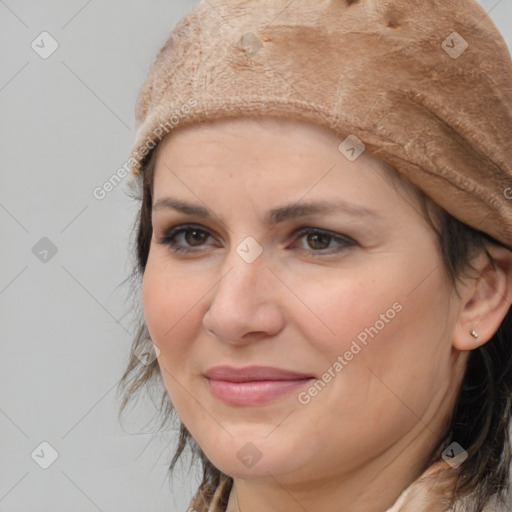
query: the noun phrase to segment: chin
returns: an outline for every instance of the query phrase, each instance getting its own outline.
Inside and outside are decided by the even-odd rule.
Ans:
[[[246,462],[242,462],[238,460],[235,461],[231,458],[226,458],[222,456],[218,459],[212,460],[212,463],[223,473],[233,478],[248,480],[259,480],[268,479],[269,475],[280,475],[283,471],[290,472],[290,467],[285,465],[285,461],[279,461],[274,457],[270,461],[268,457],[262,456],[260,460],[254,459],[251,463],[245,455]]]
[[[234,478],[249,479],[267,479],[270,474],[275,476],[293,471],[294,465],[298,464],[296,445],[289,437],[289,444],[277,437],[271,440],[261,436],[235,436],[227,442],[203,447],[203,451],[212,463],[216,467],[222,472]],[[302,461],[302,468],[306,461]],[[269,435],[267,429],[265,435]]]

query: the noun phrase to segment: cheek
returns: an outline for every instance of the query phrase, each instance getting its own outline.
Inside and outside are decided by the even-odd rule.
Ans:
[[[301,305],[296,307],[293,322],[299,327],[302,337],[322,356],[315,369],[320,375],[330,370],[343,375],[347,378],[336,378],[332,390],[343,387],[343,393],[369,401],[369,410],[391,398],[389,389],[398,389],[413,403],[426,403],[438,384],[442,387],[449,377],[450,327],[439,320],[447,317],[449,292],[440,272],[434,272],[426,279],[421,279],[422,274],[416,270],[405,273],[399,264],[395,270],[388,268],[379,273],[361,271],[357,273],[358,278],[335,279],[296,281],[293,288],[307,308]],[[343,369],[331,367],[338,361],[338,355],[343,357]],[[360,414],[361,402],[355,400],[353,413]],[[411,283],[422,283],[415,289]],[[424,385],[411,386],[413,382]],[[437,374],[439,379],[433,384]]]
[[[293,321],[300,328],[303,337],[318,351],[333,359],[350,349],[353,341],[357,341],[362,348],[371,340],[379,338],[400,315],[399,292],[396,285],[392,286],[376,278],[373,273],[362,271],[341,274],[332,272],[305,279],[299,275],[290,286],[301,302],[289,300],[296,303],[293,307],[294,315]],[[352,277],[357,273],[357,278]]]
[[[153,343],[160,349],[160,355],[157,360],[166,390],[174,407],[181,412],[188,411],[193,404],[189,403],[188,393],[184,393],[180,382],[185,382],[184,375],[190,375],[192,371],[191,365],[194,360],[192,353],[194,345],[193,341],[197,336],[198,330],[201,326],[201,320],[198,314],[199,300],[205,294],[206,290],[194,290],[194,279],[175,278],[179,273],[172,270],[168,262],[164,258],[150,257],[143,277],[142,288],[142,295],[144,318]]]
[[[143,278],[142,285],[142,302],[145,321],[154,343],[158,344],[167,329],[170,327],[169,316],[174,311],[172,295],[168,293],[170,282],[159,270],[159,266],[155,264],[153,259],[149,257]]]
[[[177,278],[178,273],[173,271],[169,264],[156,256],[150,257],[143,277],[142,288],[142,297],[144,317],[153,341],[162,351],[168,351],[172,344],[173,355],[179,356],[186,344],[187,334],[197,328],[198,319],[197,308],[199,307],[198,300],[205,293],[204,286],[200,291],[193,286],[194,280]]]
[[[411,284],[394,282],[393,293],[370,294],[365,297],[373,297],[375,302],[367,304],[366,313],[356,310],[351,317],[347,317],[347,322],[354,322],[351,336],[345,343],[345,347],[354,340],[362,349],[347,366],[346,380],[348,395],[359,398],[350,404],[345,412],[367,416],[366,420],[377,426],[384,417],[394,416],[402,422],[403,429],[413,425],[423,416],[434,401],[445,392],[451,381],[450,354],[451,350],[450,325],[446,325],[440,320],[447,316],[449,306],[444,282],[439,274],[434,274],[411,294]],[[397,423],[391,422],[389,426],[391,431]],[[367,344],[360,343],[361,333]],[[359,322],[364,322],[362,329]]]

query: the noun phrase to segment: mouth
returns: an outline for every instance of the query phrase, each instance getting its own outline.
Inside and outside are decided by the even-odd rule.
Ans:
[[[208,381],[209,388],[214,397],[229,405],[238,406],[256,406],[271,402],[300,388],[313,381],[315,377],[309,374],[299,373],[284,369],[271,367],[253,366],[242,368],[235,368],[227,366],[217,366],[206,371],[204,375]]]

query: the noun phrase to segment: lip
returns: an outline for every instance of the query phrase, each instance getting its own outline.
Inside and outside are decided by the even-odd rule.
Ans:
[[[230,405],[241,406],[255,406],[271,402],[302,387],[314,378],[312,375],[274,367],[252,366],[241,368],[236,368],[228,366],[218,366],[209,369],[204,374],[208,381],[210,390],[216,398]]]

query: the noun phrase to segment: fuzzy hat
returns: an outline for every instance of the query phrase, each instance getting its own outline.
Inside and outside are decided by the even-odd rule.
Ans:
[[[137,136],[130,157],[132,172],[138,176],[155,146],[175,127],[221,118],[268,115],[308,121],[330,128],[340,137],[339,150],[352,161],[365,149],[389,164],[454,217],[485,233],[512,249],[512,62],[504,40],[482,7],[472,0],[204,0],[176,25],[153,63],[136,103]]]

